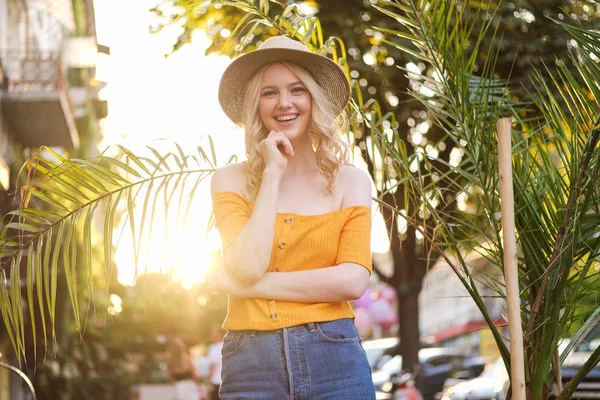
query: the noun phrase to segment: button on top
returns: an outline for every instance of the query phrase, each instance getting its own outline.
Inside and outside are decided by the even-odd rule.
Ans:
[[[292,218],[290,217],[288,217],[284,219],[284,222],[289,224],[290,223],[292,222]]]
[[[286,246],[287,245],[283,242],[281,242],[278,244],[278,248],[280,249],[284,249]]]

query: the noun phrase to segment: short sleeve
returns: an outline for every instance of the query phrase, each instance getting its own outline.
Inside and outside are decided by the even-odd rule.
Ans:
[[[227,249],[235,240],[247,222],[251,215],[252,211],[250,205],[244,198],[237,194],[232,192],[223,192],[216,194],[213,198],[213,210],[215,221],[215,225],[219,231],[221,237],[223,250]]]
[[[372,270],[372,261],[370,244],[371,242],[371,226],[372,222],[371,211],[366,207],[359,206],[352,207],[347,219],[342,228],[340,236],[336,261],[336,265],[346,262],[358,264],[363,266],[371,272]]]

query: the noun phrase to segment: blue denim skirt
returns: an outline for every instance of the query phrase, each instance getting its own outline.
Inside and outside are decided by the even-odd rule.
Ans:
[[[222,352],[222,361],[220,396],[222,400],[375,400],[375,393],[370,370],[366,355],[361,345],[361,340],[352,319],[340,319],[335,321],[310,323],[272,331],[229,331],[225,337]]]

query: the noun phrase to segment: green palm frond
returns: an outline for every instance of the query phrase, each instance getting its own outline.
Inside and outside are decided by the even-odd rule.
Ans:
[[[157,216],[157,206],[171,211],[172,216],[182,225],[189,212],[198,185],[214,171],[217,162],[213,144],[209,137],[210,158],[202,147],[198,147],[197,154],[186,154],[178,144],[174,152],[162,152],[152,147],[147,147],[148,156],[137,156],[131,151],[119,145],[120,156],[103,155],[93,160],[67,159],[48,147],[42,149],[57,161],[39,157],[31,158],[27,164],[29,183],[21,189],[21,207],[9,213],[3,227],[0,248],[2,266],[10,269],[9,284],[0,285],[0,311],[11,342],[19,358],[24,355],[24,309],[21,303],[21,285],[25,282],[33,336],[37,337],[34,310],[38,309],[45,343],[49,332],[56,343],[55,314],[58,280],[65,279],[77,329],[82,330],[84,313],[79,303],[80,285],[87,284],[92,294],[92,225],[103,212],[104,271],[107,291],[113,267],[113,233],[123,217],[130,231],[135,256],[136,276],[143,238],[152,236],[152,226],[155,218],[169,218],[168,214]],[[27,257],[27,276],[24,281],[19,277],[22,254]],[[8,281],[3,268],[1,282]],[[86,282],[80,282],[82,276]]]
[[[495,153],[495,124],[499,117],[510,112],[518,106],[510,100],[508,81],[494,78],[494,66],[498,53],[498,48],[485,49],[487,56],[478,76],[475,71],[481,50],[479,46],[485,35],[494,28],[491,17],[478,32],[473,32],[478,13],[470,14],[468,7],[459,8],[455,1],[399,1],[379,3],[378,10],[398,21],[402,29],[389,33],[388,43],[406,52],[428,67],[420,74],[408,68],[404,69],[413,82],[411,94],[427,108],[434,123],[446,133],[446,139],[460,155],[460,161],[428,156],[425,152],[417,153],[409,160],[394,159],[395,175],[405,177],[415,207],[430,216],[423,222],[434,226],[438,245],[455,256],[459,264],[455,267],[468,293],[473,298],[490,326],[505,360],[509,360],[509,354],[503,339],[488,313],[477,283],[462,255],[466,251],[478,251],[495,265],[502,265],[501,249],[498,245],[500,236],[500,225],[495,216],[499,209],[497,163]],[[458,211],[456,204],[460,202],[469,203],[469,212]],[[411,163],[418,166],[410,169]]]
[[[568,334],[569,322],[586,292],[582,288],[585,281],[591,279],[597,285],[599,281],[591,266],[600,258],[599,222],[597,187],[599,169],[597,149],[600,117],[600,106],[595,97],[591,96],[600,76],[600,71],[587,53],[573,54],[572,61],[578,76],[565,67],[559,67],[552,75],[552,85],[545,84],[539,73],[535,78],[539,88],[534,97],[543,119],[541,125],[528,128],[537,134],[527,137],[530,144],[526,167],[520,167],[515,171],[523,185],[523,192],[537,197],[524,199],[522,219],[516,223],[520,229],[529,229],[531,233],[522,242],[523,253],[529,255],[524,261],[524,270],[536,271],[527,280],[533,290],[526,336],[528,342],[540,343],[540,357],[535,382],[543,382],[545,369],[549,365],[547,350],[555,347],[559,339]],[[597,37],[588,36],[584,45],[593,46],[600,44]],[[565,390],[565,397],[577,383],[572,383]],[[536,218],[540,222],[531,226],[531,218]],[[543,243],[536,236],[546,238]],[[540,383],[534,389],[542,390]],[[596,354],[596,362],[600,360]]]
[[[404,186],[405,204],[413,204],[416,209],[424,206],[427,212],[439,215],[450,211],[442,209],[430,208],[428,200],[431,195],[443,197],[446,191],[459,189],[458,193],[464,192],[464,182],[474,178],[470,169],[451,166],[445,161],[439,160],[438,172],[432,166],[424,177],[419,168],[416,173],[410,170],[412,164],[431,164],[430,160],[417,153],[410,154],[397,129],[398,125],[394,113],[384,113],[377,100],[365,98],[358,78],[350,77],[344,42],[335,36],[324,41],[318,18],[300,16],[294,4],[283,6],[277,2],[271,2],[272,7],[280,7],[282,11],[280,15],[271,18],[260,6],[247,1],[227,1],[223,5],[240,9],[247,13],[237,24],[225,48],[228,55],[234,55],[252,45],[252,36],[256,26],[268,26],[283,34],[299,39],[314,51],[324,54],[330,51],[333,59],[345,70],[352,90],[350,123],[353,143],[366,152],[372,164],[372,169],[377,172],[376,186],[381,196],[394,192],[400,186]],[[435,94],[428,99],[426,106],[437,111],[431,114],[436,118],[445,115],[439,122],[453,142],[465,150],[471,149],[462,143],[467,136],[457,135],[455,131],[457,126],[469,134],[482,132],[469,127],[470,123],[480,120],[485,121],[486,126],[494,126],[497,115],[506,110],[508,102],[505,97],[507,82],[493,79],[493,53],[480,78],[472,74],[475,64],[475,57],[466,58],[463,51],[467,41],[462,35],[473,30],[475,18],[467,24],[451,27],[451,18],[444,18],[445,25],[430,36],[442,39],[439,43],[429,41],[429,36],[422,36],[422,30],[429,26],[437,26],[427,18],[445,14],[441,12],[420,16],[420,10],[408,3],[384,2],[393,9],[378,8],[409,28],[409,32],[391,31],[385,33],[396,34],[422,47],[415,50],[398,43],[387,43],[402,49],[432,65],[437,65],[438,76],[420,76],[421,84]],[[490,316],[467,268],[463,272],[446,256],[447,260],[456,272],[490,324],[505,357],[508,358],[508,351]],[[437,239],[428,233],[427,220],[421,221],[414,219],[391,204],[382,204],[423,234],[432,246],[444,256],[447,239],[441,247],[436,244]],[[455,64],[461,65],[462,70],[450,79],[447,75],[452,69],[444,65],[449,60],[443,52],[454,45]],[[431,176],[437,174],[442,179],[455,179],[454,187],[439,190],[433,186]],[[475,104],[486,104],[474,115],[463,103],[464,98]],[[448,4],[440,1],[434,4],[449,12],[457,8],[455,3]],[[472,231],[461,225],[456,228],[462,235],[461,240],[466,241]],[[461,118],[457,120],[451,113],[456,110],[462,110]],[[488,148],[494,147],[492,141],[487,140]],[[429,182],[425,188],[421,185],[421,180]],[[439,231],[438,235],[447,235],[446,231]],[[495,171],[495,165],[490,163],[489,168]],[[488,186],[494,186],[493,182],[484,182]],[[399,13],[404,12],[411,15],[405,16]],[[449,104],[451,111],[445,111]]]
[[[405,0],[381,3],[380,10],[398,21],[404,31],[396,33],[397,46],[427,65],[428,74],[419,76],[408,70],[415,81],[426,87],[426,91],[413,90],[412,95],[426,105],[434,121],[452,139],[461,161],[423,159],[427,173],[438,175],[428,183],[424,179],[411,182],[415,198],[423,199],[422,208],[428,210],[438,229],[438,243],[459,253],[471,249],[479,252],[496,265],[503,266],[495,130],[495,121],[501,116],[511,116],[515,123],[513,133],[513,174],[518,242],[520,250],[519,271],[523,317],[529,324],[526,333],[527,378],[536,397],[552,384],[551,361],[559,340],[569,335],[578,308],[591,287],[598,287],[600,282],[592,267],[598,263],[600,246],[599,227],[597,127],[600,115],[598,83],[600,76],[597,60],[600,36],[575,23],[559,22],[577,41],[580,51],[573,54],[571,69],[564,65],[554,70],[548,69],[549,80],[540,73],[533,77],[538,90],[526,97],[527,103],[516,104],[511,100],[516,93],[507,82],[494,78],[494,65],[498,55],[498,45],[490,49],[479,48],[486,33],[496,37],[491,17],[484,18],[478,31],[474,30],[475,20],[485,13],[494,14],[486,3],[474,11],[468,5],[451,1],[432,1]],[[584,375],[578,375],[567,387],[560,398],[569,398],[573,389]],[[437,191],[442,194],[438,207],[432,206],[427,196]],[[495,336],[508,366],[507,350],[503,349],[501,336]],[[471,277],[467,265],[460,261],[465,276]],[[444,202],[443,193],[456,194]],[[462,211],[456,209],[459,198],[463,201]],[[469,291],[477,302],[480,294]],[[589,328],[589,319],[579,331]],[[598,353],[593,355],[596,363],[600,360]],[[535,309],[536,298],[540,307]]]
[[[559,22],[577,42],[570,65],[548,68],[532,77],[538,91],[523,93],[495,75],[495,65],[501,51],[492,1],[475,6],[453,0],[382,0],[374,7],[398,23],[398,29],[381,28],[386,44],[400,49],[426,69],[402,67],[411,81],[410,94],[426,108],[431,120],[445,135],[443,141],[453,147],[450,156],[433,155],[421,148],[411,151],[397,129],[398,122],[394,113],[385,113],[379,103],[364,94],[358,79],[350,76],[345,44],[340,37],[324,37],[318,18],[301,16],[294,2],[226,0],[218,5],[245,11],[224,48],[230,56],[252,48],[258,27],[299,39],[319,54],[330,55],[345,71],[353,93],[350,105],[351,142],[370,158],[381,204],[399,218],[404,218],[453,269],[487,321],[508,367],[510,355],[505,340],[486,309],[484,297],[479,291],[482,281],[497,297],[504,297],[502,238],[495,122],[501,117],[513,118],[513,175],[519,255],[519,275],[526,347],[526,376],[532,395],[539,399],[555,378],[550,365],[560,339],[572,334],[579,322],[583,322],[573,337],[579,337],[596,319],[579,313],[582,305],[599,287],[600,234],[599,155],[597,142],[600,117],[600,67],[599,63],[600,35],[575,22]],[[20,288],[25,287],[30,314],[38,306],[44,339],[56,340],[54,326],[58,281],[64,277],[78,328],[84,323],[77,294],[83,284],[75,271],[84,271],[89,291],[92,272],[91,231],[96,216],[103,213],[104,264],[107,288],[113,264],[113,232],[118,224],[130,231],[137,266],[155,218],[174,217],[179,223],[185,219],[198,186],[217,166],[214,147],[212,143],[189,156],[178,146],[166,154],[150,146],[145,157],[121,147],[122,157],[103,156],[96,160],[68,160],[55,153],[56,163],[40,157],[30,160],[26,170],[32,181],[20,192],[22,207],[8,215],[0,237],[0,256],[9,277],[2,270],[4,285],[0,285],[0,312],[16,353],[24,354],[25,319]],[[475,273],[465,258],[470,250],[478,253],[493,265],[488,277]],[[588,369],[600,360],[600,350],[596,351],[558,398],[568,399]],[[401,189],[404,197],[403,209],[381,199]],[[21,280],[21,258],[27,255],[27,279]],[[483,48],[489,36],[492,44]]]

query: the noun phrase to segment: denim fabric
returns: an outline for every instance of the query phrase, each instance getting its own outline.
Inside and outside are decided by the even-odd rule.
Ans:
[[[222,352],[223,361],[221,373],[222,379],[220,394],[222,400],[375,400],[375,393],[371,376],[371,371],[357,331],[352,319],[341,319],[329,322],[312,323],[271,331],[229,331],[225,337]]]

